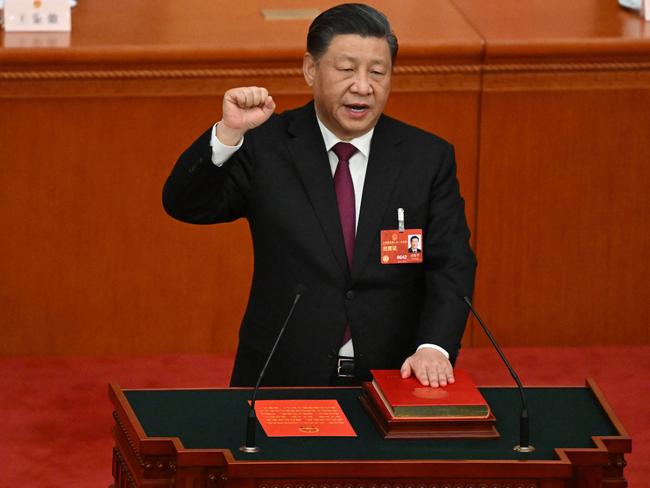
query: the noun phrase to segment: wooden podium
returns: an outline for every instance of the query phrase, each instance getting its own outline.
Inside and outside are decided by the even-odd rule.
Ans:
[[[115,409],[113,472],[116,488],[139,487],[356,488],[621,488],[628,486],[624,477],[625,453],[631,452],[631,440],[593,381],[588,381],[586,387],[554,387],[526,388],[531,414],[531,440],[538,450],[531,454],[520,454],[511,450],[518,437],[518,391],[509,387],[480,388],[497,417],[501,439],[384,440],[359,403],[361,388],[316,388],[262,389],[261,398],[336,398],[358,436],[343,438],[268,438],[259,430],[260,454],[243,454],[238,449],[244,439],[246,406],[251,391],[247,389],[125,390],[110,384],[109,395]]]

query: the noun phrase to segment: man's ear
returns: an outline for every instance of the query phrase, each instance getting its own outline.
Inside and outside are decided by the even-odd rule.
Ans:
[[[316,61],[310,53],[306,52],[303,58],[303,74],[306,82],[308,86],[312,87],[314,83],[316,67]]]

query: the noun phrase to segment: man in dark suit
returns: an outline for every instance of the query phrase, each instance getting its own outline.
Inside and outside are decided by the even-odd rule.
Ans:
[[[313,103],[276,115],[274,99],[261,87],[233,88],[224,94],[222,120],[204,133],[181,155],[164,188],[163,199],[167,213],[183,221],[200,224],[227,222],[243,217],[249,221],[254,247],[254,272],[249,301],[242,323],[231,386],[253,385],[292,303],[297,283],[307,286],[264,379],[266,385],[314,385],[347,384],[369,379],[369,369],[401,369],[403,378],[414,374],[423,385],[442,386],[454,381],[452,364],[458,352],[468,312],[460,297],[472,292],[476,262],[468,243],[469,235],[457,181],[453,147],[444,140],[382,114],[389,92],[397,42],[384,15],[369,6],[345,3],[320,14],[311,25],[303,64],[304,78],[313,91]],[[393,264],[381,253],[380,231],[398,228],[398,209],[403,209],[407,228],[422,229],[423,263]]]
[[[418,246],[419,244],[419,237],[415,236],[410,237],[410,246],[408,250],[409,254],[417,254],[421,253],[421,248],[420,250]]]

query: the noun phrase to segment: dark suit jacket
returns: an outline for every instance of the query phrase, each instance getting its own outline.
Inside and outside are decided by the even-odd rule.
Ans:
[[[380,116],[372,140],[358,224],[352,270],[348,266],[339,218],[333,180],[324,144],[316,119],[313,103],[273,116],[261,126],[246,133],[243,147],[220,168],[212,164],[209,129],[181,155],[165,186],[162,199],[167,213],[185,222],[204,224],[231,221],[243,217],[249,221],[254,247],[254,272],[248,305],[240,329],[240,340],[231,385],[253,385],[293,300],[296,284],[301,283],[307,287],[267,372],[264,385],[327,385],[332,375],[346,323],[350,323],[358,376],[367,380],[370,368],[398,368],[419,343],[436,343],[450,352],[453,361],[458,351],[468,312],[460,297],[472,293],[476,260],[468,244],[469,234],[457,181],[453,147],[438,137],[385,116]],[[380,230],[397,228],[397,208],[404,208],[407,228],[423,228],[424,264],[380,264]]]

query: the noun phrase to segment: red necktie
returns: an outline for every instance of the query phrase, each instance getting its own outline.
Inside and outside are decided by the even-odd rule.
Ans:
[[[353,259],[356,228],[356,218],[355,197],[353,184],[349,166],[349,159],[357,152],[357,148],[350,143],[340,142],[332,147],[333,152],[336,154],[339,160],[334,176],[334,181],[340,219],[348,262],[351,271]],[[347,343],[351,336],[350,329],[348,323],[345,330],[343,344]]]

